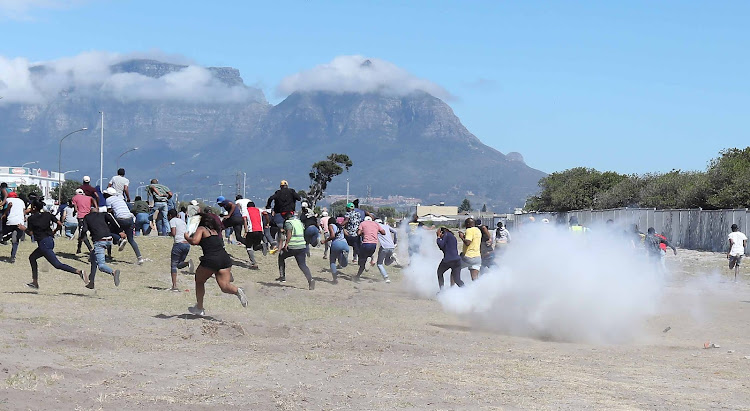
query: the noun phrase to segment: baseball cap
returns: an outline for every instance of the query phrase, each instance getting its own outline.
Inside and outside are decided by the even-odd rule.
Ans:
[[[374,221],[377,223],[382,223],[382,220],[379,218],[378,218]]]
[[[308,207],[308,203],[306,202],[302,202],[301,205],[302,208],[306,208]]]
[[[80,189],[76,189],[75,193],[78,194],[84,194],[84,191],[83,190],[79,188]]]
[[[219,196],[216,201],[220,204],[225,202],[226,200],[227,199],[223,196]]]
[[[109,195],[112,196],[117,195],[117,190],[112,187],[108,187],[104,192],[104,193]]]
[[[354,208],[354,204],[351,202],[350,202],[346,204],[346,208]]]
[[[89,182],[91,181],[91,177],[89,176],[84,176],[83,178],[83,182]]]
[[[323,211],[322,214],[323,217],[327,217],[328,216],[328,212],[327,211]]]
[[[198,202],[196,200],[192,200],[191,199],[190,204],[196,206],[194,205],[198,205]]]
[[[288,186],[288,181],[286,180],[281,180],[280,185],[283,186]]]
[[[368,221],[372,221],[372,218],[369,216],[365,216],[365,219],[363,220]]]

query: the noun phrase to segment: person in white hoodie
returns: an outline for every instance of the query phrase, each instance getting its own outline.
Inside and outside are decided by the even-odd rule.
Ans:
[[[384,233],[378,233],[379,249],[377,257],[377,266],[386,283],[390,283],[389,277],[384,266],[394,263],[398,264],[395,253],[395,249],[397,242],[397,231],[392,227],[384,223],[379,218],[374,221],[380,226]]]

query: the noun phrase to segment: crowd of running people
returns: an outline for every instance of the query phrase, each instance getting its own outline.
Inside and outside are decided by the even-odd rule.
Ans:
[[[137,195],[131,203],[128,179],[120,168],[104,190],[90,184],[90,178],[86,176],[71,198],[51,210],[36,194],[22,199],[4,183],[0,184],[0,214],[2,218],[2,243],[11,242],[10,263],[15,263],[19,243],[28,233],[38,247],[28,256],[33,280],[26,286],[39,289],[38,260],[43,257],[55,268],[78,276],[87,288],[94,289],[97,269],[111,276],[116,287],[120,285],[120,270],[109,266],[113,245],[122,251],[130,244],[139,265],[145,262],[136,240],[137,235],[149,235],[153,229],[159,235],[174,238],[170,256],[171,291],[177,291],[177,271],[186,268],[195,275],[196,305],[189,308],[190,313],[204,315],[205,282],[213,276],[223,292],[237,296],[243,306],[247,306],[247,299],[243,289],[234,285],[231,270],[233,261],[224,244],[244,245],[249,261],[249,269],[258,270],[256,251],[277,256],[279,276],[275,281],[286,282],[286,260],[292,257],[307,280],[309,289],[315,290],[315,282],[305,259],[311,256],[310,247],[324,247],[323,258],[328,259],[333,283],[338,283],[339,270],[349,264],[349,255],[358,268],[352,280],[359,281],[364,271],[375,265],[386,284],[391,282],[386,267],[398,263],[396,255],[397,230],[379,217],[360,208],[358,199],[346,204],[346,212],[332,217],[323,209],[318,216],[303,198],[283,180],[262,209],[238,194],[233,201],[221,195],[215,200],[220,212],[215,214],[210,206],[202,208],[196,200],[179,209],[171,190],[154,178],[146,188],[148,202]],[[435,229],[437,246],[444,256],[437,266],[438,286],[444,288],[444,274],[450,270],[450,285],[464,286],[460,270],[468,269],[472,281],[477,280],[481,270],[491,268],[511,243],[511,234],[500,221],[492,231],[477,218],[469,217],[463,223],[463,229],[455,235],[449,227]],[[634,247],[642,247],[662,268],[667,246],[675,250],[666,237],[651,228],[644,235],[634,225],[628,235]],[[82,254],[82,246],[86,246],[90,264],[88,273],[60,262],[54,251],[56,233],[72,240],[77,236],[77,253]],[[729,236],[730,250],[727,255],[731,269],[738,270],[748,239],[734,225]],[[415,216],[406,229],[410,259],[420,251],[423,226]],[[571,217],[568,229],[572,234],[585,234],[590,230]],[[197,268],[188,256],[191,246],[200,246],[203,252]],[[298,201],[302,212],[296,211]],[[541,224],[550,224],[545,218]]]

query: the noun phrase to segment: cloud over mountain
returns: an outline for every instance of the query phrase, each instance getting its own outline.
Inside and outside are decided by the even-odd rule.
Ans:
[[[145,100],[169,100],[218,103],[251,101],[256,97],[256,91],[249,89],[242,84],[228,84],[220,80],[207,68],[192,64],[184,57],[167,55],[157,52],[121,54],[95,51],[45,62],[33,63],[24,58],[9,58],[0,56],[0,96],[4,97],[0,104],[18,103],[29,104],[41,104],[52,100],[62,93],[75,93],[79,95],[105,95],[122,101]],[[113,70],[113,66],[123,62],[146,58],[156,59],[182,65],[171,71],[151,76],[136,72]]]
[[[338,93],[371,93],[376,92],[391,95],[403,96],[416,91],[423,91],[440,98],[446,99],[451,97],[447,90],[432,82],[418,77],[388,61],[375,58],[367,58],[359,55],[337,56],[332,61],[284,78],[278,88],[279,93],[286,95],[296,92],[315,91],[322,91]]]

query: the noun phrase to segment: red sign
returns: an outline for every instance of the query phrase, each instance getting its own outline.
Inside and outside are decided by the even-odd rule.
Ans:
[[[14,174],[27,174],[27,172],[25,168],[14,168],[10,171]]]

